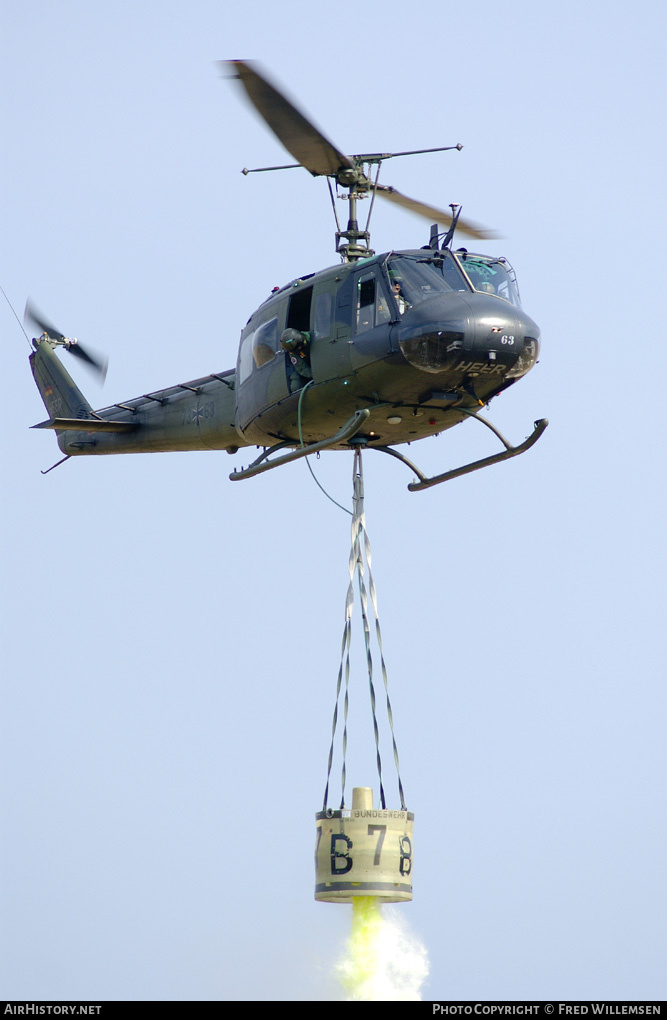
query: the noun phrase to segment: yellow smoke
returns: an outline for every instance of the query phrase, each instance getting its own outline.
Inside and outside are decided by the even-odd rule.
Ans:
[[[377,897],[353,897],[352,929],[343,958],[337,967],[339,979],[348,1001],[421,1001],[421,986],[428,974],[428,962],[425,948],[397,917],[386,917]]]
[[[348,943],[346,956],[341,966],[341,983],[350,1000],[374,1001],[375,996],[367,994],[373,989],[379,965],[379,933],[382,922],[380,907],[377,897],[354,897],[352,907],[353,913],[351,934]]]

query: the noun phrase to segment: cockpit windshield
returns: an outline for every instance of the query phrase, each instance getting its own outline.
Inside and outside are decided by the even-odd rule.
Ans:
[[[391,289],[398,304],[401,315],[408,308],[412,307],[431,297],[454,291],[469,291],[469,285],[453,259],[449,253],[430,253],[422,255],[390,255],[387,266],[391,283]]]
[[[505,258],[499,259],[460,251],[454,253],[475,290],[479,292],[491,294],[501,298],[517,307],[521,307],[518,288],[514,271]]]

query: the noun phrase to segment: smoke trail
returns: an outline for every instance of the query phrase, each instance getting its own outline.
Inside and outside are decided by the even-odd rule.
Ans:
[[[338,963],[336,970],[347,1001],[421,1001],[421,987],[428,974],[428,961],[426,949],[398,916],[386,917],[376,897],[354,897],[352,931],[342,960]]]

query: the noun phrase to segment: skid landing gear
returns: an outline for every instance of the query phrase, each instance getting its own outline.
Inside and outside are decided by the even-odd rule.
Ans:
[[[326,440],[304,446],[272,460],[266,460],[272,453],[293,445],[290,441],[281,442],[266,450],[247,468],[232,473],[228,476],[232,481],[245,479],[282,465],[337,445],[346,441],[356,434],[371,414],[368,409],[363,409],[356,412],[333,436]]]
[[[460,411],[479,421],[492,431],[505,447],[504,451],[432,477],[427,477],[404,455],[387,446],[373,446],[369,448],[388,454],[402,462],[417,475],[419,481],[408,484],[409,491],[419,491],[522,454],[534,445],[548,426],[548,419],[540,419],[535,422],[532,434],[519,446],[512,446],[494,425],[473,411],[460,407]],[[367,446],[367,439],[356,435],[371,414],[367,408],[358,411],[329,439],[307,445],[270,460],[271,455],[292,445],[291,441],[281,442],[264,451],[251,465],[229,475],[230,480],[234,481],[246,479],[274,468],[346,442],[352,447]]]
[[[534,445],[548,426],[548,419],[535,420],[533,432],[524,442],[517,446],[512,446],[495,426],[475,412],[460,407],[460,410],[488,427],[499,439],[505,447],[504,451],[432,477],[428,478],[406,457],[395,450],[385,446],[375,446],[371,448],[380,451],[396,458],[408,466],[417,476],[420,481],[409,483],[408,491],[419,491],[452,479],[481,469],[524,453]]]

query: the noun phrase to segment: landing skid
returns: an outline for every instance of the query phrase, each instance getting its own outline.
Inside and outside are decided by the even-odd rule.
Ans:
[[[293,445],[291,441],[281,442],[266,450],[247,468],[232,472],[228,477],[233,481],[246,479],[279,466],[332,447],[344,442],[356,434],[371,414],[368,409],[362,409],[357,411],[333,436],[328,439],[302,447],[267,462],[268,457],[279,450]]]
[[[494,425],[473,411],[463,408],[458,410],[479,421],[492,431],[505,447],[504,451],[432,477],[427,477],[404,455],[387,446],[374,446],[370,448],[387,454],[399,460],[415,473],[419,480],[408,485],[409,491],[419,491],[514,457],[524,453],[534,445],[548,426],[548,419],[536,420],[532,434],[519,446],[512,446]],[[229,478],[233,481],[243,480],[350,440],[350,445],[367,445],[367,438],[353,439],[370,415],[368,408],[357,411],[331,438],[292,450],[288,453],[270,460],[271,455],[292,445],[291,441],[284,441],[266,449],[249,467],[230,473]]]
[[[375,446],[371,448],[392,456],[406,464],[419,478],[419,482],[413,482],[408,485],[408,491],[419,491],[466,474],[473,472],[519,455],[525,452],[534,445],[543,433],[548,425],[548,419],[535,420],[533,433],[521,444],[517,446],[513,446],[508,442],[494,425],[473,411],[462,408],[456,409],[461,411],[485,425],[498,437],[505,447],[503,452],[479,460],[435,476],[428,478],[407,458],[395,450],[385,446]]]

